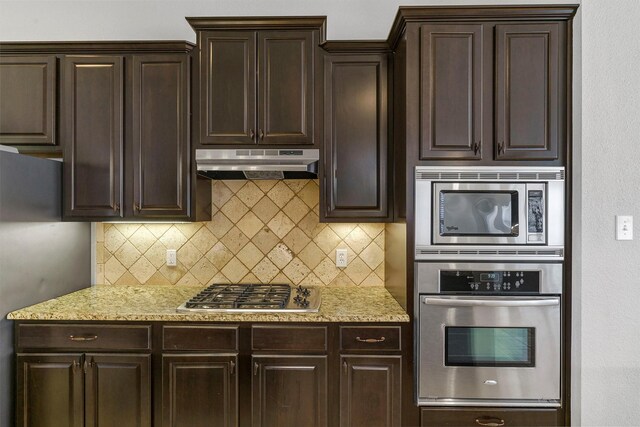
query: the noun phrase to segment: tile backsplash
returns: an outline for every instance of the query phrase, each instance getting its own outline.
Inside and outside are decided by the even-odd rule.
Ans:
[[[316,180],[212,181],[212,221],[177,224],[165,223],[98,223],[96,233],[96,283],[130,285],[149,284],[205,285],[213,283],[281,282],[306,285],[347,285],[380,286],[384,285],[385,225],[376,223],[342,223],[320,224],[318,214],[319,188]],[[335,268],[335,248],[348,248],[348,264],[346,268]],[[165,261],[167,249],[177,249],[178,266],[169,268]]]

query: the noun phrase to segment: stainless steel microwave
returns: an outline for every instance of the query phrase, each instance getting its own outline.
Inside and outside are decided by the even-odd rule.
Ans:
[[[565,195],[564,167],[416,167],[415,198],[415,260],[470,259],[526,259],[537,260],[552,259],[561,260],[564,256]]]

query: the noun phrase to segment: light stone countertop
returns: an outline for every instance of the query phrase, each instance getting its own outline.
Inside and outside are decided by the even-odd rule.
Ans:
[[[15,320],[113,321],[240,322],[409,322],[409,317],[397,302],[384,287],[364,287],[352,286],[320,288],[322,301],[319,312],[311,313],[177,313],[176,308],[198,292],[203,287],[185,286],[135,286],[97,285],[9,313],[7,318]]]

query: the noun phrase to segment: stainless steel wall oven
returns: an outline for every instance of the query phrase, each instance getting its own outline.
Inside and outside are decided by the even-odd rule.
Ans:
[[[415,202],[416,260],[451,259],[497,259],[562,260],[564,253],[564,212],[565,208],[564,167],[416,167]]]
[[[415,312],[416,320],[416,358],[417,404],[428,406],[513,406],[558,407],[561,402],[561,325],[562,263],[535,264],[525,263],[426,263],[417,262],[415,271],[417,294]]]

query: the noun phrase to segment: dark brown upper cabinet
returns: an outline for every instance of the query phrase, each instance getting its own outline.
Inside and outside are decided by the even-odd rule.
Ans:
[[[324,18],[313,17],[303,18],[266,18],[186,18],[197,33],[199,62],[195,87],[196,97],[200,99],[194,101],[199,110],[199,145],[235,146],[256,144],[294,146],[310,146],[316,144],[320,137],[321,117],[318,104],[320,100],[318,80],[319,56],[318,46],[324,39]]]
[[[132,85],[133,97],[133,137],[131,141],[133,150],[133,217],[188,217],[190,154],[188,113],[189,109],[189,58],[185,55],[168,54],[164,55],[138,55],[133,58],[133,80]]]
[[[412,180],[412,167],[417,164],[488,165],[500,163],[514,166],[528,160],[548,165],[563,165],[567,159],[566,150],[570,129],[567,118],[570,114],[570,76],[567,72],[570,61],[570,24],[577,6],[544,6],[520,7],[421,7],[401,8],[389,36],[389,44],[394,53],[393,72],[394,124],[393,129],[396,158],[395,181]]]
[[[80,221],[132,219],[141,220],[210,220],[210,186],[196,178],[191,156],[191,86],[191,45],[186,43],[166,42],[122,43],[100,45],[68,44],[61,47],[79,54],[61,54],[61,106],[60,118],[64,165],[64,219]]]
[[[322,221],[365,221],[382,222],[391,220],[390,198],[388,120],[388,78],[387,53],[364,53],[342,52],[340,43],[328,43],[326,47],[329,52],[324,58],[324,161],[320,215]]]
[[[480,159],[482,155],[481,145],[482,141],[483,51],[483,33],[481,24],[425,24],[420,26],[420,159]]]
[[[124,81],[123,56],[69,56],[63,59],[62,106],[62,118],[61,137],[64,142],[64,216],[68,218],[81,217],[89,217],[118,218],[123,216],[122,203],[123,147]]]
[[[496,111],[496,159],[554,160],[558,158],[559,142],[563,141],[562,132],[563,127],[561,110],[562,106],[562,80],[564,72],[560,64],[560,57],[564,55],[560,37],[560,24],[520,24],[496,25],[495,31],[496,75],[495,97]]]
[[[56,145],[56,125],[57,59],[55,55],[34,55],[10,56],[0,55],[0,144],[23,146],[47,146]]]

